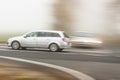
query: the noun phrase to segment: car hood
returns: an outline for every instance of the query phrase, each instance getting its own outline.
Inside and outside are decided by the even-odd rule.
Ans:
[[[18,37],[14,37],[7,39],[10,40],[17,40],[22,38],[22,36],[16,36]]]

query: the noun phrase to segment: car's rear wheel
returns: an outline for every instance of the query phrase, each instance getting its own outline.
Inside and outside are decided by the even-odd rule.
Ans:
[[[57,44],[54,43],[49,46],[50,51],[55,52],[59,51],[59,48]]]
[[[12,42],[12,46],[11,44],[12,49],[16,50],[20,49],[20,43],[16,41]]]

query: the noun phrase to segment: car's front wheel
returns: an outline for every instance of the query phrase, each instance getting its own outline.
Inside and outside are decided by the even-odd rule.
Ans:
[[[12,46],[11,44],[12,49],[16,50],[20,49],[20,43],[16,41],[12,42]]]
[[[58,45],[54,43],[52,44],[51,44],[49,48],[51,50],[49,51],[56,52],[60,49],[59,48]]]

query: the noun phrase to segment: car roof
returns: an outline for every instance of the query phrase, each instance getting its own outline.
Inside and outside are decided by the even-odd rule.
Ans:
[[[55,32],[59,33],[60,32],[64,32],[64,31],[52,30],[34,30],[29,32]]]

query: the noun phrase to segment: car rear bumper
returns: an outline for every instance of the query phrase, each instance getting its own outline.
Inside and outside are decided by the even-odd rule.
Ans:
[[[63,43],[58,47],[63,48],[70,48],[70,43]]]

